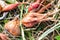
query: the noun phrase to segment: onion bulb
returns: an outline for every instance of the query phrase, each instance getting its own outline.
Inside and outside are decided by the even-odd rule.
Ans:
[[[14,18],[13,20],[8,22],[9,23],[6,23],[4,27],[6,27],[4,28],[14,36],[19,36],[20,34],[20,27],[19,29],[20,22],[18,18]]]
[[[11,4],[4,7],[2,11],[9,11],[14,9],[20,4],[18,3],[14,3],[16,4]]]
[[[29,13],[22,19],[22,23],[24,26],[29,28],[34,26],[36,24],[40,22],[41,22],[41,20],[45,18],[44,14],[34,13],[36,12],[31,12]]]
[[[5,34],[1,33],[0,34],[0,40],[9,40],[7,36]]]

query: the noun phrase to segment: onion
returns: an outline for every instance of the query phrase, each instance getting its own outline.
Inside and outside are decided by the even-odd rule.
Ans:
[[[14,4],[10,4],[4,7],[2,11],[9,11],[15,9],[19,4],[20,3],[16,3]]]
[[[14,36],[19,36],[20,34],[20,27],[19,29],[20,21],[17,19],[19,18],[14,18],[13,20],[8,22],[9,23],[6,23],[4,27],[6,27],[4,28]]]
[[[29,12],[36,9],[41,7],[43,2],[47,1],[45,0],[36,0],[36,2],[30,4],[29,8],[28,9]],[[41,4],[41,2],[42,2],[42,3]]]
[[[45,16],[46,15],[37,13],[31,12],[29,13],[22,19],[22,23],[24,26],[30,28],[28,27],[32,27],[36,24],[42,21],[43,18],[44,20]]]
[[[1,33],[0,34],[0,40],[9,40],[7,36],[5,34]]]

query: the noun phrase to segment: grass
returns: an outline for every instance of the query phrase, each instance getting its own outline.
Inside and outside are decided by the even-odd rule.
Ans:
[[[24,30],[21,22],[20,23],[21,32],[22,38],[24,40],[26,40],[24,34]],[[23,13],[24,5],[22,3],[21,8],[20,19],[21,20],[22,20]]]
[[[21,30],[21,35],[18,38],[16,38],[16,40],[41,40],[44,39],[46,37],[48,38],[47,36],[50,36],[48,34],[49,34],[55,30],[58,29],[60,30],[60,22],[59,21],[60,21],[60,18],[59,17],[60,17],[60,14],[59,14],[60,12],[57,11],[60,10],[60,9],[53,11],[53,13],[56,13],[53,16],[55,18],[56,21],[53,22],[53,21],[49,23],[49,21],[46,22],[42,22],[34,27],[34,28],[25,28],[20,21],[20,30]],[[5,23],[6,23],[11,20],[16,16],[16,14],[19,15],[19,18],[21,20],[23,19],[23,15],[28,13],[28,7],[30,5],[23,4],[18,6],[18,8],[10,11],[9,12],[6,18],[2,20],[0,20],[0,32],[2,32],[3,31],[3,27]],[[7,4],[15,3],[16,1],[23,1],[23,0],[6,0]],[[50,24],[51,23],[51,24],[56,22],[56,24],[53,25],[52,27],[47,27],[47,26],[50,26],[46,24]],[[59,36],[54,36],[55,38],[52,39],[57,39],[58,40],[58,38],[60,38],[60,36],[58,34],[54,34]],[[60,4],[57,4],[55,5],[55,8],[59,8],[60,6],[59,6]],[[32,1],[32,0],[30,2],[33,2],[34,0]],[[58,5],[58,7],[56,7],[56,5]],[[46,30],[43,29],[46,28]],[[51,34],[51,37],[53,34]],[[58,32],[60,31],[57,30]],[[50,11],[49,9],[48,11]],[[56,3],[57,3],[57,0]],[[41,33],[41,32],[43,32]],[[24,1],[25,1],[25,0]],[[54,10],[54,9],[53,10]],[[15,15],[15,16],[14,15]],[[58,20],[58,21],[57,20]],[[57,22],[56,21],[57,21]],[[46,27],[47,27],[47,28]],[[43,30],[44,30],[44,31]]]

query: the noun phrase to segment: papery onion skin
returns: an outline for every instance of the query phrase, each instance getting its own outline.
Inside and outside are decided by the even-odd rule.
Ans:
[[[3,8],[0,4],[0,10],[1,12]]]
[[[29,8],[28,9],[29,12],[33,10],[38,8],[39,6],[43,6],[39,3],[43,1],[41,0],[36,0],[36,2],[30,4]]]
[[[5,34],[1,33],[0,34],[0,40],[9,40],[7,36]]]
[[[47,0],[37,0],[33,3],[31,3],[28,9],[29,12],[37,9],[38,8],[39,8],[44,5],[43,4],[41,4]]]
[[[20,21],[17,19],[19,18],[17,18],[13,19],[14,20],[7,22],[9,23],[6,23],[4,27],[6,27],[4,28],[14,36],[19,36],[20,34],[20,27],[19,29]]]
[[[16,8],[19,4],[20,3],[16,3],[14,4],[10,4],[4,7],[2,11],[4,11],[4,12],[12,10]]]
[[[32,5],[31,3],[28,9],[29,12],[39,7],[39,3],[33,3]]]
[[[44,20],[45,16],[46,15],[37,13],[31,12],[29,13],[22,19],[22,23],[24,26],[29,28],[32,27],[36,24],[42,21],[43,18]]]

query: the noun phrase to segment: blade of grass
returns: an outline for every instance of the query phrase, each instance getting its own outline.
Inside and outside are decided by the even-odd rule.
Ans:
[[[28,11],[28,5],[25,9],[27,15]]]
[[[57,23],[57,24],[46,31],[37,39],[40,40],[47,36],[48,34],[59,28],[60,28],[60,23]]]
[[[25,31],[26,36],[25,34],[25,36],[29,37],[26,39],[31,40],[35,40],[33,36],[32,35],[32,31],[31,30],[29,31]]]
[[[29,40],[35,40],[33,36],[32,37],[32,33],[29,32],[28,35],[29,33]]]
[[[58,34],[55,38],[56,40],[60,40],[60,36]]]
[[[44,32],[38,39],[39,40],[43,39],[45,37],[52,32],[60,27],[60,23],[57,24]],[[56,13],[60,11],[60,9],[56,8],[54,9],[56,10],[52,13]]]
[[[22,35],[22,39],[25,40],[24,34],[24,30],[22,26],[22,23],[20,22],[21,33]],[[22,19],[23,12],[24,6],[22,3],[21,8],[20,19],[21,21]]]
[[[15,0],[4,0],[9,4],[18,2]]]
[[[21,27],[21,31],[22,37],[23,40],[26,40],[24,36],[24,31],[23,27]],[[22,25],[21,24],[21,26],[22,26]]]
[[[29,37],[29,40],[35,40],[33,36],[32,35],[31,31],[28,31],[27,33]]]

